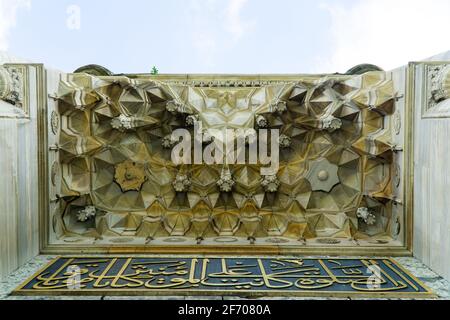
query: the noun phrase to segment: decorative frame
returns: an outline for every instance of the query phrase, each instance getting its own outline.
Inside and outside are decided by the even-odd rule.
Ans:
[[[428,61],[424,62],[414,62],[414,67],[420,66],[423,68],[422,73],[423,93],[422,102],[422,119],[433,118],[450,118],[450,98],[444,99],[443,97],[441,101],[436,101],[435,95],[434,91],[442,91],[442,88],[445,76],[450,77],[450,61]],[[449,109],[439,113],[439,105],[443,103],[445,101]]]
[[[9,76],[11,81],[10,85],[13,91],[8,96],[2,99],[12,104],[23,111],[25,115],[25,119],[30,117],[30,75],[27,66],[36,66],[32,64],[27,64],[5,63],[6,64],[0,65],[6,72]]]
[[[50,227],[50,171],[49,152],[51,148],[48,143],[49,128],[54,120],[49,113],[49,102],[54,98],[47,91],[47,84],[44,77],[45,71],[41,65],[37,76],[42,80],[38,82],[38,104],[39,184],[40,250],[43,254],[63,254],[84,252],[89,254],[106,253],[126,254],[135,253],[172,254],[209,254],[276,255],[360,255],[383,256],[408,256],[412,254],[413,180],[413,117],[414,103],[413,99],[414,87],[414,74],[410,64],[408,70],[407,85],[405,89],[405,116],[406,122],[402,129],[405,135],[403,180],[404,208],[404,237],[402,246],[388,246],[384,245],[367,247],[363,246],[339,246],[325,245],[305,246],[300,244],[296,246],[271,245],[251,246],[181,246],[177,245],[169,246],[139,246],[118,244],[105,246],[85,246],[73,244],[51,244],[49,235]],[[138,75],[126,75],[132,77],[147,76],[160,80],[167,79],[184,82],[200,79],[195,85],[208,86],[215,81],[228,81],[232,79],[246,81],[284,81],[300,77],[318,78],[324,75],[259,75],[255,76],[243,75],[159,75],[155,76],[146,74]]]

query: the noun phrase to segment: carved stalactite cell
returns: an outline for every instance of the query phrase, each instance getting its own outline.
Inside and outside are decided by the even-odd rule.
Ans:
[[[51,129],[54,135],[57,135],[59,128],[59,123],[60,121],[58,113],[56,111],[52,111],[51,115],[50,126],[51,124]]]

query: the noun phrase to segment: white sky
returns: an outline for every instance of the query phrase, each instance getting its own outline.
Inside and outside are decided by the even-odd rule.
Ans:
[[[154,64],[163,73],[311,73],[342,72],[359,63],[374,63],[385,69],[391,69],[415,60],[420,60],[450,49],[450,0],[237,0],[21,0],[0,0],[0,50],[8,50],[14,55],[66,71],[72,71],[82,65],[93,63],[101,64],[115,72],[148,72]],[[79,7],[79,29],[77,11]]]

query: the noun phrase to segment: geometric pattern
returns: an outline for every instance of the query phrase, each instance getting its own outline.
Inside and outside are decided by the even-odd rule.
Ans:
[[[393,194],[394,174],[393,158],[400,149],[391,142],[391,117],[395,111],[396,96],[389,72],[370,72],[355,76],[325,76],[321,78],[299,77],[293,80],[252,83],[247,81],[210,84],[196,83],[190,84],[153,78],[117,76],[97,77],[86,74],[68,74],[61,80],[57,97],[60,126],[58,148],[59,175],[57,179],[59,205],[53,217],[53,227],[58,238],[70,237],[98,239],[112,237],[155,239],[165,237],[186,237],[201,240],[216,237],[247,237],[252,243],[263,237],[283,237],[297,240],[329,238],[392,240],[395,221],[392,210],[395,199]],[[168,138],[174,130],[181,128],[193,130],[192,119],[198,121],[204,129],[248,129],[273,128],[281,130],[280,167],[275,177],[260,176],[261,164],[219,165],[176,165],[170,160],[173,142]],[[368,220],[358,214],[365,207],[373,219]],[[94,212],[89,219],[78,219],[87,210]],[[213,140],[200,142],[207,145]]]

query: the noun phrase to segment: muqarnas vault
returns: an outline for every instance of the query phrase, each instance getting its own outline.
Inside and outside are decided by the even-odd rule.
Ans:
[[[207,247],[226,248],[251,253],[254,248],[285,248],[292,251],[333,246],[353,248],[404,246],[406,215],[403,200],[403,139],[402,120],[405,111],[398,109],[399,93],[395,91],[391,72],[374,71],[360,75],[288,76],[193,76],[160,75],[96,76],[83,73],[63,75],[55,98],[56,109],[49,112],[51,128],[55,137],[54,156],[50,162],[51,203],[49,225],[50,243],[89,248],[139,246],[150,249],[174,246],[190,248],[194,251]],[[280,133],[279,143],[280,165],[276,175],[261,176],[260,164],[208,165],[204,164],[176,165],[171,161],[171,151],[175,144],[170,135],[175,129],[185,128],[193,132],[196,120],[206,129],[278,129]],[[213,143],[215,139],[203,137],[203,146]]]

